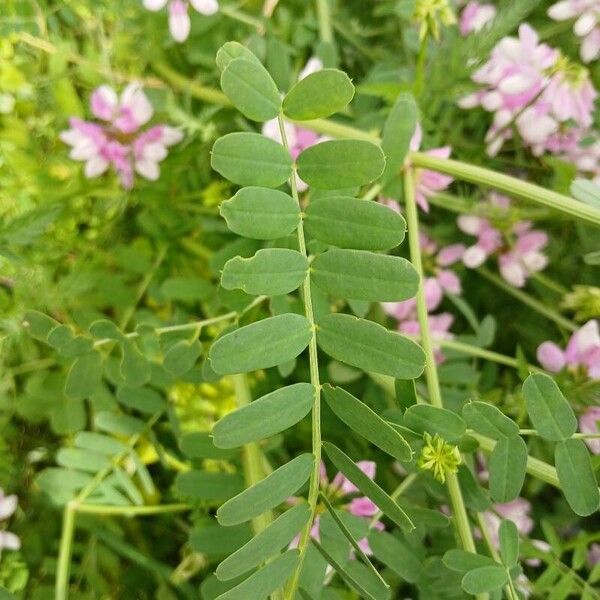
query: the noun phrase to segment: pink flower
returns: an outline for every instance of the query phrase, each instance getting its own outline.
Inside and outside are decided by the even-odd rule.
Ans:
[[[199,13],[207,16],[215,14],[219,9],[219,4],[217,0],[143,0],[143,4],[146,9],[153,11],[161,10],[168,2],[169,22],[169,27],[172,37],[178,42],[183,42],[188,38],[191,27],[191,23],[188,10],[189,3]]]
[[[580,55],[582,60],[587,63],[596,59],[600,54],[600,2],[597,0],[561,0],[549,8],[548,15],[553,19],[559,21],[572,19],[576,19],[573,29],[574,33],[582,39],[582,45],[580,51]]]
[[[370,518],[378,513],[378,507],[367,497],[363,496],[350,498],[348,502],[344,504],[347,496],[355,494],[360,490],[341,473],[337,473],[331,482],[328,480],[325,465],[321,462],[320,469],[320,486],[332,504],[342,503],[342,508],[355,516],[366,518]],[[376,473],[376,463],[371,461],[360,461],[355,464],[373,481]],[[319,517],[316,517],[309,535],[316,540],[320,540],[320,526]],[[368,555],[372,554],[366,537],[357,542],[362,550]],[[376,529],[383,530],[385,525],[377,520],[373,525]],[[297,547],[300,536],[297,536],[290,545],[290,549]]]
[[[70,157],[74,160],[85,162],[84,172],[86,177],[93,178],[100,176],[111,167],[116,171],[124,188],[132,189],[135,172],[150,180],[156,180],[160,173],[158,164],[167,156],[167,148],[179,142],[183,137],[180,131],[165,125],[158,125],[138,134],[138,132],[153,116],[153,108],[138,82],[133,82],[127,86],[119,98],[113,89],[105,85],[99,87],[92,94],[90,104],[92,112],[102,123],[89,122],[74,117],[69,120],[70,128],[60,134],[60,139],[71,147]]]
[[[494,508],[498,515],[490,511],[486,511],[483,516],[489,531],[492,542],[497,548],[499,546],[498,530],[502,519],[508,519],[513,521],[521,535],[528,535],[533,529],[534,523],[530,516],[531,504],[525,499],[519,497],[511,502],[502,504],[495,504]]]
[[[461,13],[459,27],[461,34],[465,36],[472,32],[477,32],[481,30],[495,18],[497,10],[492,4],[481,4],[471,0],[464,8]]]
[[[600,544],[594,543],[590,545],[587,557],[588,562],[589,566],[593,568],[596,564],[600,563]]]
[[[440,364],[445,361],[445,357],[439,348],[439,341],[453,339],[454,335],[449,331],[454,321],[454,317],[451,313],[443,312],[445,313],[433,314],[428,315],[429,328],[434,347],[436,363]],[[420,325],[416,318],[400,321],[398,330],[402,333],[412,336],[420,336]]]
[[[569,367],[575,370],[582,369],[590,379],[600,379],[600,334],[597,320],[590,320],[572,335],[564,351],[558,346],[552,342],[546,341],[539,346],[537,352],[538,362],[546,369],[552,372],[560,372],[564,367]]]
[[[487,152],[492,156],[498,153],[504,142],[512,137],[515,127],[524,143],[538,156],[547,150],[548,140],[560,133],[561,128],[568,126],[588,127],[593,121],[594,104],[597,94],[586,69],[573,63],[546,44],[540,44],[537,33],[528,25],[524,24],[519,27],[519,38],[508,37],[501,40],[492,51],[490,58],[473,76],[473,80],[482,86],[480,90],[462,99],[458,104],[464,108],[482,107],[488,111],[494,113],[493,122],[486,136]]]
[[[593,406],[588,408],[579,419],[579,428],[581,433],[600,434],[600,406]],[[593,454],[600,454],[600,437],[598,438],[592,438],[584,440]]]
[[[0,520],[4,520],[8,519],[13,515],[17,508],[18,503],[18,499],[16,495],[5,496],[3,491],[0,487]],[[20,549],[21,545],[20,539],[13,533],[4,530],[0,530],[0,555],[3,549],[14,550]]]
[[[424,212],[429,212],[428,198],[434,196],[439,192],[447,188],[453,181],[453,177],[425,169],[415,169],[414,173],[415,197],[417,203]],[[438,158],[446,159],[450,157],[451,149],[448,145],[443,147],[437,148],[425,151],[425,154]],[[422,129],[418,123],[410,143],[410,150],[414,152],[419,151],[422,140]]]
[[[463,263],[470,268],[476,268],[482,265],[490,256],[497,254],[500,273],[507,282],[516,287],[523,287],[527,279],[533,274],[544,269],[548,262],[547,257],[540,251],[547,245],[548,237],[545,232],[531,229],[532,224],[528,221],[522,221],[510,225],[504,233],[488,219],[474,215],[461,215],[457,220],[458,227],[465,233],[477,237],[477,242],[466,249],[463,255]],[[489,198],[490,207],[496,210],[499,222],[507,221],[510,199],[497,193],[490,193]]]

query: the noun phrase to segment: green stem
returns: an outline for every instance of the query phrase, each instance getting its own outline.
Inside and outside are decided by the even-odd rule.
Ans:
[[[390,496],[393,500],[396,500],[410,488],[418,478],[418,473],[409,473],[405,478],[391,493]],[[378,511],[371,519],[369,523],[369,527],[372,528],[384,515],[383,511]]]
[[[159,335],[168,333],[198,329],[224,321],[236,318],[250,310],[264,301],[267,296],[260,296],[255,299],[244,309],[241,312],[233,311],[219,316],[193,322],[159,328],[154,331]],[[94,348],[108,344],[115,341],[109,338],[94,341]],[[124,336],[129,339],[133,339],[139,337],[139,332],[130,332]]]
[[[570,436],[573,439],[595,439],[600,438],[600,433],[575,433]],[[519,435],[524,436],[539,436],[539,432],[534,429],[519,429]]]
[[[182,75],[172,68],[167,64],[163,62],[157,62],[152,64],[152,69],[174,87],[185,93],[187,93],[196,98],[214,104],[222,106],[232,106],[232,104],[225,94],[218,90],[201,84]]]
[[[334,39],[331,21],[331,13],[329,4],[329,0],[316,0],[316,5],[319,28],[319,35],[321,42],[328,44],[333,43]]]
[[[424,88],[425,76],[425,70],[428,42],[428,36],[424,35],[420,41],[415,70],[415,78],[413,88],[414,95],[418,98],[421,96]]]
[[[428,318],[428,314],[423,285],[423,273],[419,234],[419,222],[414,190],[413,172],[411,168],[406,168],[404,172],[404,190],[405,206],[411,262],[419,275],[420,279],[416,298],[417,310],[422,346],[425,353],[425,372],[430,404],[442,409],[443,405]],[[461,544],[464,550],[475,553],[475,546],[464,502],[456,474],[450,472],[447,476],[447,485],[454,517],[454,521]]]
[[[492,273],[486,268],[481,267],[476,271],[496,286],[545,317],[554,322],[560,327],[562,327],[572,332],[578,329],[577,325],[557,312],[531,296],[527,293],[507,283],[500,277]]]
[[[170,513],[185,512],[193,509],[191,505],[180,503],[169,504],[150,506],[119,506],[107,505],[79,504],[72,509],[78,513],[105,515],[120,515],[129,517],[136,516],[143,516]]]
[[[320,481],[321,443],[321,419],[320,396],[321,391],[316,336],[316,327],[313,310],[310,277],[310,269],[304,280],[302,287],[306,317],[312,329],[312,334],[309,344],[309,363],[311,384],[313,385],[315,394],[312,412],[312,450],[314,463],[309,485],[308,502],[311,512],[311,518],[301,534],[298,547],[300,554],[299,563],[286,592],[286,598],[293,600],[297,590],[310,538],[310,533],[314,519],[316,515]],[[304,256],[308,257],[302,219],[300,220],[297,230],[299,249]],[[296,176],[296,166],[294,165],[290,181],[290,185],[293,197],[300,208]],[[280,132],[284,146],[289,152],[289,145],[286,137],[283,118],[281,113],[278,118]]]
[[[73,503],[68,503],[64,510],[62,527],[56,573],[55,592],[55,600],[65,600],[68,598],[69,576],[72,549],[75,527],[75,520],[76,512]]]
[[[264,34],[265,30],[264,24],[262,20],[246,13],[230,5],[225,5],[221,4],[219,10],[220,13],[230,18],[255,28],[260,35]]]
[[[415,197],[414,181],[412,169],[407,168],[404,173],[404,192],[409,248],[411,261],[420,278],[416,299],[421,343],[426,356],[425,367],[425,373],[430,403],[438,408],[443,406],[435,360],[434,349],[428,319],[428,313],[423,283],[424,279],[419,234],[419,222]]]
[[[262,466],[262,453],[257,443],[250,443],[243,446],[242,455],[243,468],[247,486],[252,487],[260,481],[264,479],[265,475]],[[238,374],[232,376],[238,406],[241,408],[250,404],[252,400],[251,393],[247,378],[245,374]],[[272,513],[269,511],[253,519],[252,524],[254,533],[257,534],[264,530],[272,521]]]
[[[532,201],[563,212],[596,225],[600,225],[600,209],[575,200],[571,198],[510,176],[484,168],[451,159],[440,159],[424,153],[415,152],[410,155],[410,161],[417,167],[429,169],[450,175],[475,184],[494,188],[512,197]]]

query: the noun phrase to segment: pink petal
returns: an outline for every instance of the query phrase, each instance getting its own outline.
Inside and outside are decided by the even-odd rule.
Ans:
[[[547,370],[553,372],[559,372],[565,367],[565,357],[563,352],[554,342],[546,341],[539,346],[537,350],[537,361]]]

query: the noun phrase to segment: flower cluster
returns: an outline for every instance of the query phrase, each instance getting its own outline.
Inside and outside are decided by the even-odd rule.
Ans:
[[[453,244],[440,249],[437,243],[421,232],[420,237],[420,243],[423,254],[423,267],[429,274],[423,281],[425,300],[428,312],[432,313],[438,308],[442,301],[445,293],[460,295],[462,291],[460,280],[454,271],[448,268],[460,260],[465,250],[464,244]],[[419,336],[420,328],[417,316],[416,298],[412,298],[401,302],[382,303],[383,310],[398,322],[398,330],[408,335]],[[453,335],[449,330],[453,323],[455,317],[447,312],[429,315],[429,324],[432,337],[436,340],[452,339]],[[440,364],[445,359],[439,348],[436,352],[436,359]]]
[[[592,114],[597,93],[585,68],[572,62],[548,45],[540,42],[538,34],[527,24],[519,26],[518,37],[506,37],[495,46],[488,61],[473,74],[473,81],[481,86],[479,90],[463,98],[459,103],[462,108],[482,107],[494,115],[492,124],[486,136],[487,152],[493,156],[497,154],[506,140],[511,139],[515,129],[524,143],[537,155],[550,151],[556,142],[554,138],[573,127],[588,129],[593,120]]]
[[[143,0],[144,7],[149,10],[154,11],[159,11],[168,4],[169,22],[169,29],[172,36],[177,42],[183,42],[188,38],[191,27],[191,21],[188,13],[189,3],[199,13],[207,16],[215,14],[219,9],[219,5],[218,0]]]
[[[580,50],[580,54],[581,58],[584,62],[588,63],[596,59],[600,54],[600,0],[561,0],[549,8],[548,14],[553,20],[561,21],[575,19],[573,30],[575,34],[582,39],[582,44]]]
[[[597,320],[590,320],[572,335],[564,351],[556,343],[549,341],[544,342],[537,348],[537,359],[544,368],[552,372],[559,372],[566,368],[576,371],[582,370],[589,379],[600,379],[600,334]]]
[[[462,460],[458,447],[447,442],[437,434],[432,437],[429,433],[425,432],[424,437],[424,445],[416,465],[421,469],[426,470],[431,470],[435,479],[441,483],[445,483],[447,475],[456,473]]]
[[[476,243],[467,248],[462,257],[463,263],[470,268],[480,267],[491,255],[497,255],[500,274],[507,282],[516,287],[523,287],[526,281],[531,275],[544,269],[547,265],[548,259],[542,252],[548,241],[548,237],[545,232],[533,229],[531,221],[520,221],[506,225],[510,200],[506,197],[496,193],[489,193],[489,207],[498,213],[498,218],[493,224],[490,219],[474,215],[461,215],[456,222],[463,233],[477,237]]]
[[[86,121],[72,117],[69,122],[71,128],[61,133],[60,138],[71,147],[70,158],[85,162],[84,173],[87,178],[99,177],[111,167],[116,171],[123,187],[130,190],[133,186],[135,173],[153,181],[158,179],[160,173],[159,164],[167,155],[167,148],[181,141],[183,136],[180,131],[165,125],[157,125],[142,131],[141,129],[153,116],[154,110],[139,83],[133,82],[128,85],[119,97],[111,87],[103,84],[92,93],[90,104],[92,113],[101,123]]]
[[[0,487],[0,521],[7,520],[13,515],[17,508],[18,504],[18,499],[16,495],[5,495],[3,490]],[[20,539],[15,534],[5,530],[0,530],[0,554],[3,549],[14,550],[20,549],[21,545]]]

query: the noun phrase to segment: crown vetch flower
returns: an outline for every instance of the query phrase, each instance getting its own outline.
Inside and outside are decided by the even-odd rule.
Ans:
[[[172,36],[177,42],[183,42],[188,38],[191,27],[191,21],[188,13],[189,3],[199,13],[208,16],[215,14],[219,9],[219,5],[218,0],[143,0],[143,4],[146,9],[153,11],[158,11],[168,5],[169,21],[169,29]]]
[[[582,60],[587,63],[596,59],[600,54],[600,0],[562,0],[548,8],[548,14],[553,20],[561,21],[575,19],[573,31],[578,37],[582,38],[582,44],[580,50],[580,55]]]
[[[459,27],[461,34],[465,36],[472,32],[479,32],[495,18],[497,11],[495,6],[487,3],[483,4],[475,1],[470,1],[463,9],[460,16]]]
[[[600,334],[597,320],[592,319],[571,335],[570,339],[564,351],[556,344],[550,341],[543,342],[537,349],[537,360],[547,371],[558,372],[567,367],[576,370],[582,369],[589,379],[600,379]]]
[[[91,112],[103,123],[96,123],[73,117],[69,120],[70,128],[60,134],[60,139],[71,147],[70,157],[74,160],[85,162],[84,172],[86,177],[93,178],[100,176],[112,167],[118,174],[122,186],[126,189],[132,189],[135,172],[147,179],[156,181],[160,174],[159,164],[167,155],[167,148],[181,141],[183,137],[182,132],[166,125],[156,125],[145,131],[139,131],[152,118],[154,111],[152,105],[144,93],[140,83],[132,82],[125,89],[119,98],[114,90],[105,84],[94,91],[90,100]]]

